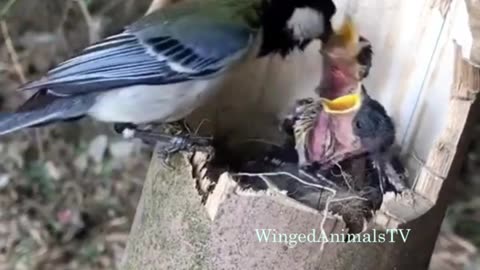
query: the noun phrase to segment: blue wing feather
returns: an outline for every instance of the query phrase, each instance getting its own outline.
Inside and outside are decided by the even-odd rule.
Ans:
[[[68,96],[106,90],[140,84],[170,84],[189,80],[207,78],[215,75],[227,67],[246,50],[251,40],[252,34],[249,29],[237,25],[220,24],[214,21],[203,20],[195,23],[184,21],[176,24],[176,31],[161,29],[158,35],[146,38],[127,28],[124,32],[107,38],[102,41],[87,48],[79,55],[66,61],[50,71],[44,79],[27,84],[23,89],[48,89],[51,94],[62,96]],[[178,34],[178,29],[183,29],[190,32],[183,34]]]

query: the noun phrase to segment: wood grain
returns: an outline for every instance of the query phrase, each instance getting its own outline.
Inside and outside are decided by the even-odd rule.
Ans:
[[[480,0],[466,0],[467,9],[469,14],[469,25],[471,29],[471,32],[473,40],[471,51],[470,59],[478,68],[480,65]]]

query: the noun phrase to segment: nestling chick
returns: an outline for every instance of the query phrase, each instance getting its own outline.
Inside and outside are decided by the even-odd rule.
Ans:
[[[374,153],[382,153],[394,143],[395,135],[394,125],[381,104],[369,97],[365,91],[361,91],[331,100],[323,98],[319,100],[305,99],[298,101],[295,112],[289,120],[292,124],[293,142],[294,146],[289,142],[281,147],[275,146],[263,157],[248,162],[238,171],[256,174],[264,177],[240,178],[240,184],[248,188],[261,189],[273,188],[283,191],[289,196],[315,209],[322,210],[328,206],[330,211],[342,216],[351,232],[360,232],[363,228],[364,220],[372,217],[372,212],[380,208],[384,191],[391,190],[388,179],[391,175],[384,173],[384,168],[395,169],[388,163],[373,158],[378,156]],[[326,203],[331,198],[338,199],[338,203]],[[353,197],[365,199],[348,200]],[[329,190],[336,190],[335,195]]]
[[[322,79],[319,86],[316,90],[319,95],[329,99],[333,99],[341,96],[360,91],[361,81],[368,76],[372,63],[373,52],[372,47],[369,41],[359,35],[353,20],[350,16],[347,16],[340,29],[336,31],[322,48],[321,52],[324,60],[324,67]]]
[[[100,121],[118,123],[119,131],[128,126],[135,130],[137,125],[153,122],[171,122],[180,120],[208,101],[216,84],[238,63],[246,60],[248,55],[263,56],[277,53],[284,56],[297,47],[302,49],[313,39],[327,40],[333,31],[330,21],[336,9],[332,0],[194,0],[177,2],[151,14],[126,27],[123,32],[109,37],[87,48],[83,52],[53,69],[43,78],[23,86],[22,90],[36,92],[16,113],[5,113],[0,115],[0,135],[30,127],[39,126],[60,121],[75,120],[88,115]]]
[[[328,206],[330,211],[340,215],[353,233],[363,230],[364,220],[372,218],[372,212],[380,208],[383,200],[383,194],[390,191],[403,192],[408,188],[404,181],[406,171],[396,155],[391,150],[395,140],[395,128],[393,122],[382,105],[368,95],[361,81],[368,75],[372,60],[372,49],[369,42],[357,35],[352,19],[347,18],[342,28],[334,33],[322,49],[325,63],[321,87],[317,89],[320,99],[306,99],[298,100],[293,113],[286,118],[282,127],[288,136],[286,142],[281,146],[272,146],[265,156],[249,161],[239,171],[248,171],[263,177],[243,179],[239,182],[249,188],[268,189],[273,187],[282,191],[286,191],[287,195],[313,208],[321,210]],[[337,199],[338,203],[326,203],[331,198]],[[352,197],[362,198],[365,200],[347,200]],[[335,195],[329,190],[336,190]]]
[[[381,104],[369,97],[364,90],[359,93],[346,95],[333,100],[322,98],[318,103],[312,100],[306,101],[299,105],[294,116],[293,127],[296,148],[299,159],[299,165],[303,166],[317,163],[324,167],[328,167],[348,158],[367,153],[381,152],[393,145],[395,138],[395,129],[392,121]]]

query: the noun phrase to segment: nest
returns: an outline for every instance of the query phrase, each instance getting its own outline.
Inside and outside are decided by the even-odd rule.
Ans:
[[[323,168],[317,164],[307,167],[299,167],[296,150],[287,144],[280,146],[258,142],[242,148],[241,152],[231,148],[217,140],[207,152],[207,164],[201,164],[194,158],[190,160],[195,169],[193,175],[197,182],[197,188],[204,204],[215,187],[216,182],[224,172],[228,172],[237,183],[241,190],[258,194],[269,194],[274,193],[283,195],[295,200],[313,210],[334,215],[343,219],[350,233],[357,233],[366,230],[365,224],[373,218],[375,212],[382,205],[384,194],[391,192],[399,194],[409,190],[406,183],[407,172],[399,157],[397,149],[392,149],[387,153],[373,155],[367,154],[346,159],[329,168]]]

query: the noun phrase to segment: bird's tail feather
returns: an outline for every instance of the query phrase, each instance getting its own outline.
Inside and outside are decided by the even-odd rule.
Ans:
[[[53,115],[41,114],[36,111],[31,112],[11,113],[4,113],[0,114],[0,135],[4,135],[21,129],[37,125],[50,120],[56,116]]]
[[[83,116],[87,113],[89,108],[93,105],[94,97],[85,95],[87,96],[61,98],[56,100],[46,106],[45,107],[29,111],[25,111],[13,113],[0,113],[0,136],[25,128],[36,126],[49,122],[62,121]]]

